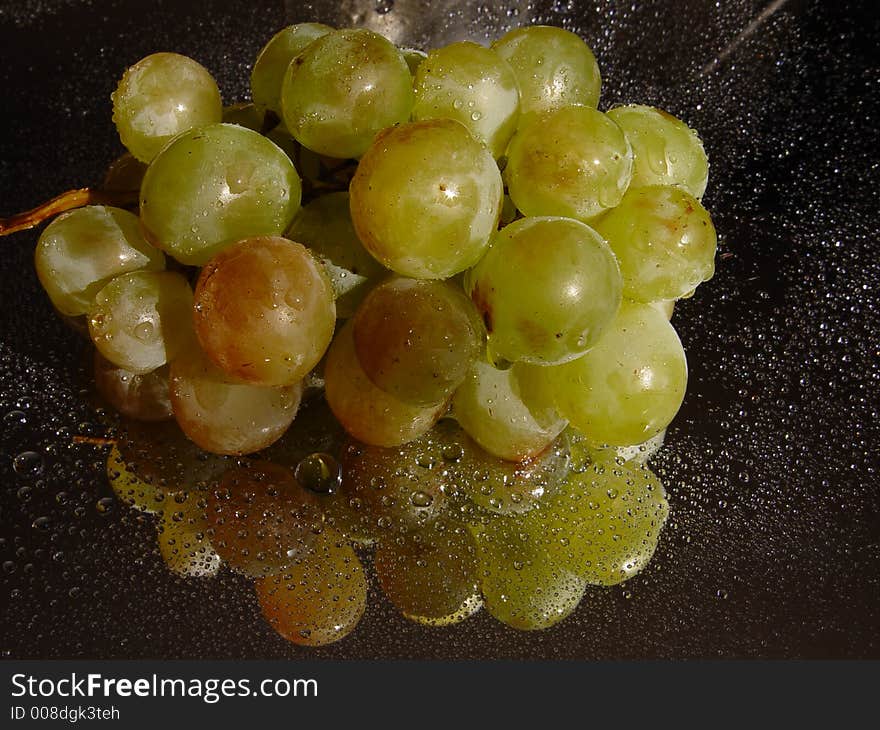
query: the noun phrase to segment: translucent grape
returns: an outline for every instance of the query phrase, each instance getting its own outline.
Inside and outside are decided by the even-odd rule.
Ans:
[[[111,163],[106,172],[101,186],[101,190],[110,191],[134,192],[138,191],[147,168],[147,165],[136,158],[130,153],[126,152]]]
[[[694,131],[683,122],[665,111],[645,105],[629,105],[616,107],[607,113],[624,131],[633,148],[634,160],[632,186],[661,185],[680,185],[699,200],[705,191],[708,179],[708,162],[702,142]]]
[[[596,346],[581,358],[560,366],[546,369],[546,376],[553,390],[555,402],[560,413],[593,443],[626,446],[643,442],[660,432],[672,421],[682,402],[687,383],[687,365],[684,351],[675,330],[662,313],[651,306],[624,302],[617,317]]]
[[[598,104],[601,82],[599,67],[591,50],[583,40],[575,34],[559,27],[543,26],[531,26],[512,30],[492,44],[492,49],[508,62],[514,71],[519,85],[522,117],[521,125],[528,122],[531,115],[574,105],[582,105],[595,108]]]
[[[166,496],[165,491],[153,481],[146,481],[131,469],[123,457],[117,445],[113,444],[107,458],[106,469],[109,484],[121,502],[139,511],[151,514],[157,514],[161,513]]]
[[[539,515],[548,549],[558,562],[592,584],[614,585],[630,578],[645,567],[655,552],[661,531],[669,512],[665,491],[659,479],[646,467],[631,463],[625,465],[610,460],[595,462],[582,473],[572,473]],[[536,518],[536,513],[530,513],[527,519]]]
[[[270,387],[233,382],[204,356],[198,347],[194,347],[182,357],[173,362],[170,371],[171,397],[175,418],[186,435],[203,449],[220,454],[248,454],[267,447],[277,440],[290,425],[297,413],[302,393],[301,383],[280,387]]]
[[[146,57],[126,70],[113,95],[113,118],[122,143],[135,157],[144,162],[150,162],[172,137],[193,128],[219,122],[222,114],[222,102],[217,84],[209,72],[193,59],[174,53],[157,53]]]
[[[282,113],[281,104],[281,90],[285,73],[292,60],[316,39],[332,31],[332,27],[318,23],[301,23],[286,27],[274,35],[260,52],[254,64],[250,79],[250,83],[254,105],[262,110],[269,109],[280,117]]]
[[[617,257],[623,279],[625,298],[645,302],[676,299],[683,296],[713,276],[717,237],[709,214],[695,198],[683,189],[671,186],[649,186],[630,189],[616,208],[609,212],[594,224],[596,231],[605,238]]]
[[[518,209],[526,216],[567,216],[587,222],[619,204],[630,183],[632,172],[632,150],[621,128],[605,114],[588,107],[566,107],[541,115],[534,124],[520,129],[513,138],[508,149],[508,159],[504,174],[510,196]]]
[[[177,272],[136,271],[116,277],[97,293],[88,314],[90,336],[101,354],[114,365],[137,374],[150,372],[175,359],[191,337],[192,292],[185,278]]]
[[[466,528],[447,523],[436,528],[423,531],[413,535],[382,541],[376,551],[374,563],[379,584],[388,599],[408,618],[421,623],[447,625],[470,615],[466,608],[473,606],[475,597],[479,594],[476,549],[473,537]]]
[[[499,220],[503,188],[500,174],[492,155],[458,122],[446,118],[404,124],[381,133],[362,159],[350,186],[352,218],[359,237],[370,252],[387,267],[405,276],[430,279],[447,278],[473,265],[483,254]]]
[[[213,547],[208,535],[204,497],[196,492],[183,492],[176,495],[174,499],[167,501],[158,526],[158,538],[159,550],[168,568],[173,572],[184,577],[210,577],[216,575],[221,565],[220,557]]]
[[[264,110],[259,109],[252,103],[240,103],[224,107],[222,117],[222,122],[242,126],[257,132],[261,132],[265,121],[265,117]]]
[[[320,529],[320,511],[315,497],[298,485],[289,469],[269,462],[252,462],[241,467],[228,470],[215,488],[208,493],[206,513],[208,533],[218,553],[231,568],[247,576],[256,578],[280,573],[289,568],[297,557],[310,553],[314,549]]]
[[[359,363],[364,372],[376,386],[405,402],[428,406],[447,401],[466,376],[470,366],[479,355],[483,337],[483,329],[473,304],[458,287],[442,282],[392,277],[374,288],[359,307],[353,320],[353,337]]]
[[[336,305],[338,318],[347,318],[353,315],[356,308],[377,278],[388,271],[367,252],[356,233],[351,219],[349,195],[346,191],[324,195],[303,206],[295,218],[287,234],[289,238],[305,245],[326,265],[337,267],[345,273],[338,283]]]
[[[261,610],[272,627],[286,639],[296,644],[311,646],[325,645],[342,639],[354,629],[364,612],[367,598],[367,584],[362,565],[350,544],[328,530],[313,553],[297,558],[283,574],[257,580],[255,586]]]
[[[511,627],[523,630],[546,629],[567,617],[577,606],[585,592],[586,582],[567,567],[559,564],[548,550],[541,531],[536,529],[541,522],[529,518],[535,510],[526,515],[506,517],[497,515],[474,526],[479,566],[479,579],[487,611],[498,620]]]
[[[447,404],[420,406],[406,403],[376,387],[363,371],[359,363],[355,349],[351,321],[336,334],[328,353],[325,368],[326,398],[335,415],[346,431],[360,441],[372,445],[390,447],[406,443],[427,432],[446,410]]]
[[[576,220],[561,218],[524,218],[514,222],[498,232],[488,253],[465,277],[466,288],[486,324],[491,360],[523,361],[538,364],[560,363],[580,356],[596,343],[614,318],[621,300],[621,279],[616,259],[608,246],[594,230]]]
[[[102,356],[99,351],[95,350],[93,372],[96,389],[114,410],[129,418],[147,421],[158,421],[173,418],[170,398],[167,366],[144,374],[136,374],[115,365]]]
[[[412,76],[416,75],[419,66],[427,57],[427,52],[414,48],[400,48],[401,52],[406,62]]]
[[[85,314],[93,302],[96,294],[115,276],[137,270],[159,271],[165,268],[165,256],[144,239],[136,216],[122,209],[102,206],[88,206],[61,214],[48,225],[40,236],[35,253],[35,265],[38,278],[53,304],[62,314],[73,317]]]
[[[487,451],[499,457],[513,461],[521,461],[540,454],[562,431],[568,423],[556,412],[551,400],[542,397],[542,391],[522,387],[519,374],[532,366],[518,364],[506,370],[500,370],[483,361],[477,361],[460,387],[456,390],[452,405],[455,417],[467,433]]]
[[[302,245],[279,237],[246,238],[229,246],[209,261],[200,274],[196,288],[194,303],[195,332],[204,351],[212,361],[228,374],[242,381],[263,385],[289,385],[299,381],[317,364],[328,347],[334,331],[336,312],[331,284],[323,268]]]
[[[246,237],[280,235],[289,225],[300,206],[301,182],[292,162],[278,146],[257,132],[235,124],[215,124],[190,131],[179,136],[159,154],[147,170],[140,192],[141,218],[151,240],[182,263],[201,266],[229,243]]]
[[[519,116],[519,92],[516,78],[510,66],[494,51],[469,41],[462,41],[430,52],[426,60],[419,64],[415,77],[415,104],[412,114],[414,120],[442,118],[454,119],[462,123],[474,137],[485,145],[496,159],[502,156],[516,128]]]
[[[367,150],[378,131],[408,120],[413,104],[412,78],[402,53],[387,39],[366,29],[343,29],[323,35],[308,46],[289,66],[285,74],[282,89],[282,106],[284,122],[295,138],[307,148],[335,158],[359,157]]]

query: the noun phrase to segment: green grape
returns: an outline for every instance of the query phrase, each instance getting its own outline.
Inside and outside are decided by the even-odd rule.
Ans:
[[[159,271],[165,268],[165,256],[144,239],[136,216],[122,209],[102,206],[88,206],[61,214],[48,225],[39,238],[35,253],[35,265],[38,278],[56,309],[66,316],[75,317],[86,313],[100,290],[115,276],[137,270]]]
[[[448,434],[448,442],[443,452],[447,461],[449,488],[453,493],[463,495],[476,506],[487,512],[505,515],[525,513],[539,505],[556,490],[558,483],[568,471],[568,452],[564,439],[558,439],[549,447],[533,458],[522,462],[507,461],[486,452],[462,432]]]
[[[413,48],[400,48],[401,52],[413,78],[416,74],[419,66],[427,57],[427,53],[419,49]]]
[[[374,564],[380,587],[392,604],[410,620],[430,625],[448,625],[467,618],[479,604],[476,599],[479,594],[476,549],[472,535],[465,527],[445,522],[415,534],[382,541],[376,550]]]
[[[531,513],[525,518],[538,521],[550,552],[560,566],[566,567],[591,584],[614,585],[630,578],[645,567],[655,552],[661,531],[669,512],[665,491],[661,482],[647,467],[632,463],[622,464],[613,460],[600,460],[593,463],[581,473],[572,472],[543,510]]]
[[[98,351],[114,365],[136,374],[148,373],[175,359],[191,337],[192,292],[185,278],[177,272],[137,271],[117,276],[98,292],[88,313],[89,333]]]
[[[127,69],[113,94],[113,119],[123,145],[140,161],[150,163],[172,137],[197,127],[219,122],[222,114],[222,102],[217,84],[209,72],[193,59],[174,53],[157,53],[146,57]]]
[[[158,538],[159,550],[167,567],[173,572],[184,577],[212,577],[218,573],[222,560],[214,549],[208,534],[208,526],[205,513],[206,502],[198,492],[180,492],[173,499],[167,500],[158,525]]]
[[[626,446],[646,441],[667,427],[677,413],[685,393],[687,378],[687,364],[684,351],[675,330],[662,313],[651,306],[624,302],[617,317],[596,346],[581,358],[545,371],[558,411],[593,443]]]
[[[270,462],[250,462],[225,472],[217,486],[208,493],[206,511],[207,532],[219,555],[233,569],[252,578],[278,574],[289,568],[296,558],[313,551],[321,529],[321,516],[316,497],[297,484],[290,469]]]
[[[473,42],[462,41],[431,52],[419,66],[415,76],[415,104],[412,114],[414,120],[442,118],[454,119],[462,123],[474,137],[485,145],[496,159],[502,156],[516,128],[519,115],[519,93],[517,81],[512,69],[498,53]]]
[[[116,496],[125,504],[139,511],[151,514],[158,514],[162,512],[166,496],[164,489],[153,481],[148,481],[142,478],[127,464],[118,447],[115,443],[108,454],[106,465],[106,471],[109,483]]]
[[[402,401],[427,406],[447,401],[465,378],[472,363],[476,361],[482,345],[483,331],[481,323],[472,303],[459,288],[445,282],[392,277],[375,287],[366,297],[353,318],[353,337],[358,360],[364,372],[376,386]]]
[[[489,453],[511,461],[521,461],[535,456],[548,447],[567,425],[541,390],[521,387],[519,374],[536,366],[517,364],[506,370],[500,370],[483,361],[476,361],[461,386],[456,390],[452,405],[455,417],[467,433]]]
[[[662,110],[645,105],[628,105],[614,108],[607,113],[623,130],[632,146],[634,159],[632,186],[660,185],[679,185],[699,200],[705,191],[708,179],[708,162],[703,145],[697,134],[682,121]]]
[[[140,192],[141,220],[151,240],[183,264],[201,266],[228,244],[244,237],[280,235],[289,225],[300,206],[301,182],[293,163],[279,147],[257,132],[232,124],[213,124],[180,135],[158,155],[147,170]]]
[[[427,432],[446,410],[447,404],[424,406],[413,405],[400,400],[375,386],[360,366],[355,349],[352,324],[349,320],[336,335],[328,352],[324,372],[327,401],[343,428],[356,439],[370,445],[390,447],[406,443]]]
[[[578,605],[585,592],[586,582],[567,567],[558,563],[548,549],[541,528],[541,523],[531,516],[539,510],[534,510],[525,515],[509,516],[495,515],[472,527],[477,545],[480,583],[487,611],[496,619],[513,628],[524,630],[546,629],[567,617]]]
[[[475,264],[483,254],[499,220],[503,190],[500,173],[492,155],[458,122],[446,118],[404,124],[381,133],[362,159],[350,186],[352,218],[358,235],[370,253],[387,267],[405,276],[430,279],[445,279]]]
[[[93,364],[93,374],[97,391],[117,412],[129,418],[147,421],[158,421],[170,419],[173,415],[170,400],[168,377],[168,368],[164,366],[156,370],[142,374],[136,374],[115,365],[102,356],[99,351],[95,350]]]
[[[657,185],[630,189],[616,208],[610,211],[594,224],[596,231],[605,238],[617,257],[623,279],[625,297],[635,301],[649,302],[676,299],[695,289],[697,285],[713,276],[717,237],[709,213],[692,195],[678,187]]]
[[[289,385],[301,381],[323,356],[333,336],[336,314],[331,283],[322,267],[302,245],[280,237],[252,237],[234,243],[210,260],[200,273],[194,299],[194,326],[200,345],[210,359],[226,373],[244,382],[272,386]]]
[[[350,318],[359,304],[377,278],[387,271],[367,251],[357,236],[351,218],[348,192],[338,192],[321,196],[301,208],[286,235],[291,239],[304,244],[325,264],[332,280],[336,271],[337,297],[336,301],[337,317]]]
[[[413,103],[412,78],[403,55],[389,40],[367,29],[342,29],[323,35],[312,43],[290,63],[285,74],[281,91],[283,118],[286,126],[301,145],[316,152],[337,158],[360,157],[367,150],[376,134],[387,127],[404,122],[409,118]]]
[[[280,387],[270,387],[233,382],[203,354],[198,346],[192,346],[189,351],[172,363],[169,376],[172,406],[176,420],[187,437],[208,452],[233,455],[248,454],[267,447],[276,441],[290,425],[297,413],[302,393],[302,382]]]
[[[341,457],[342,473],[341,492],[358,515],[357,521],[362,525],[361,532],[380,537],[422,529],[440,516],[446,507],[446,472],[431,460],[426,460],[423,445],[417,441],[393,448],[386,448],[351,442],[343,449]]]
[[[649,303],[655,308],[663,314],[670,322],[674,312],[675,300],[659,300]]]
[[[574,219],[539,217],[516,220],[497,233],[487,254],[465,277],[466,288],[480,313],[486,326],[490,359],[546,364],[561,363],[578,357],[595,345],[613,319],[620,304],[622,283],[616,259],[608,246],[594,230]]]
[[[354,629],[364,612],[367,598],[367,583],[363,568],[351,545],[329,530],[313,551],[294,560],[283,574],[258,579],[255,584],[257,596],[263,614],[274,630],[293,643],[308,646],[325,645],[342,639]]]
[[[263,128],[265,117],[264,112],[251,103],[240,103],[224,107],[222,117],[222,123],[238,125],[252,130],[261,134]]]
[[[255,106],[263,110],[269,109],[280,117],[282,113],[281,102],[281,91],[285,73],[292,60],[311,44],[316,39],[333,31],[332,27],[318,23],[300,23],[286,27],[274,35],[260,52],[254,64],[250,80],[253,101]]]
[[[518,209],[526,216],[565,216],[588,222],[619,204],[630,183],[633,161],[631,147],[620,127],[606,115],[590,107],[566,107],[541,115],[534,124],[521,128],[513,138],[508,149],[508,159],[504,174],[510,196]]]
[[[597,107],[600,94],[601,80],[599,68],[592,51],[582,39],[572,32],[557,27],[545,26],[531,26],[512,30],[492,44],[492,49],[510,64],[516,76],[520,90],[521,126],[535,114],[575,105]]]

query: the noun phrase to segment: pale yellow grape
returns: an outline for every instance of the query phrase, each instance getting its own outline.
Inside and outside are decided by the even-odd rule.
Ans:
[[[289,157],[276,144],[253,130],[233,124],[214,124],[187,132],[179,136],[158,155],[147,170],[140,192],[141,219],[151,241],[182,263],[201,266],[228,244],[245,237],[279,235],[286,230],[300,206],[301,180]]]
[[[378,278],[388,272],[364,247],[356,233],[351,218],[349,196],[348,192],[337,192],[320,196],[301,208],[287,233],[287,237],[308,247],[326,266],[338,268],[336,309],[338,318],[347,318],[353,315],[357,306]],[[328,271],[333,279],[333,269]]]
[[[431,51],[419,66],[415,75],[415,104],[412,114],[414,120],[441,118],[455,119],[463,124],[473,136],[487,147],[496,159],[502,156],[516,128],[519,115],[519,93],[517,81],[512,69],[495,51],[469,41],[462,41]]]
[[[621,300],[621,280],[616,259],[607,245],[593,229],[573,219],[553,217],[528,217],[513,222],[497,233],[487,254],[465,277],[466,288],[482,316],[488,333],[488,348],[493,363],[501,360],[548,364],[564,362],[580,356],[596,343],[614,318]]]
[[[158,527],[158,541],[160,553],[169,570],[183,577],[211,577],[217,574],[221,565],[220,555],[214,550],[207,532],[207,522],[205,514],[205,499],[197,492],[183,491],[166,501]]]
[[[646,187],[631,188],[618,206],[594,223],[595,228],[606,240],[617,257],[624,283],[624,296],[631,300],[647,302],[680,298],[714,275],[717,236],[709,214],[696,198],[682,188],[665,185],[654,185]]]
[[[185,278],[177,272],[136,271],[116,277],[96,294],[94,302],[88,312],[89,333],[96,347],[105,358],[117,366],[136,374],[148,373],[173,360],[192,336],[191,320],[192,292]]]
[[[555,403],[560,413],[592,443],[625,446],[642,443],[666,428],[677,413],[684,396],[687,380],[687,364],[684,351],[675,330],[662,313],[650,305],[624,302],[616,318],[596,346],[581,358],[557,367],[548,368],[545,374],[553,390]]]
[[[708,161],[702,142],[695,132],[682,121],[662,110],[644,105],[629,105],[612,108],[607,114],[622,128],[633,148],[634,160],[632,186],[659,185],[679,185],[699,200],[703,196],[708,180]]]
[[[508,62],[514,71],[520,88],[521,126],[529,121],[535,114],[573,105],[583,105],[595,108],[598,104],[601,85],[600,71],[596,59],[588,45],[577,35],[562,28],[547,26],[531,26],[512,30],[492,44],[492,49]]]
[[[251,74],[250,83],[254,105],[264,111],[268,109],[281,117],[281,92],[284,76],[292,60],[316,39],[332,31],[332,27],[318,23],[301,23],[285,27],[273,36],[260,52],[256,60]]]
[[[406,443],[429,431],[446,410],[446,403],[424,406],[409,404],[389,394],[375,386],[360,366],[354,344],[353,327],[350,319],[337,333],[328,352],[324,371],[326,399],[335,416],[346,431],[357,439],[369,445],[391,447]]]
[[[427,57],[427,52],[414,48],[400,48],[401,52],[413,77],[416,75],[418,67]]]
[[[334,31],[318,38],[291,62],[285,74],[282,89],[283,120],[291,134],[304,146],[313,151],[336,158],[360,157],[368,148],[376,134],[387,127],[406,121],[410,115],[413,104],[412,78],[406,61],[400,51],[385,38],[365,28]]]
[[[96,348],[93,363],[93,375],[97,391],[117,412],[132,419],[146,421],[159,421],[173,418],[170,400],[167,365],[144,374],[133,373],[109,362]]]
[[[581,473],[572,472],[538,515],[536,511],[527,515],[526,520],[539,519],[547,549],[561,566],[566,567],[591,584],[614,585],[632,577],[647,565],[654,553],[669,511],[665,490],[659,479],[646,467],[633,463],[621,464],[612,459],[595,461]]]
[[[555,410],[552,404],[532,397],[533,393],[520,388],[519,371],[533,366],[517,364],[507,370],[500,370],[479,359],[474,364],[463,383],[456,390],[452,405],[455,418],[466,432],[489,453],[511,461],[519,461],[535,456],[548,447],[568,424]]]
[[[499,220],[503,190],[501,176],[492,155],[458,122],[446,118],[403,124],[381,133],[362,159],[350,187],[352,219],[359,237],[369,252],[387,267],[405,276],[429,279],[445,279],[474,265],[484,253]]]
[[[671,321],[674,312],[675,300],[658,300],[650,303],[650,304],[663,313],[666,318]]]
[[[224,107],[222,117],[222,122],[242,126],[257,132],[261,132],[265,119],[264,111],[259,109],[252,103],[240,103]]]
[[[113,95],[113,118],[123,144],[135,157],[144,162],[150,162],[172,137],[193,128],[219,122],[222,114],[222,102],[217,84],[209,72],[193,59],[174,53],[157,53],[148,56],[126,70]]]
[[[175,418],[186,436],[202,448],[213,453],[235,455],[252,453],[269,446],[279,438],[290,425],[297,413],[302,393],[301,383],[276,388],[232,382],[222,371],[210,362],[197,346],[193,346],[184,355],[173,362],[170,371],[171,397]]]
[[[229,375],[244,382],[272,386],[288,385],[301,381],[323,356],[333,335],[336,313],[331,284],[321,264],[300,244],[281,237],[252,237],[236,242],[211,259],[201,271],[196,288],[193,317],[196,334],[203,350],[213,362]]]
[[[518,209],[526,216],[565,216],[588,222],[619,204],[631,181],[633,160],[631,146],[621,128],[605,114],[588,107],[566,107],[541,115],[533,124],[520,129],[513,138],[508,149],[508,161],[504,173],[510,197]]]
[[[40,281],[56,309],[64,315],[73,317],[85,314],[93,302],[96,294],[115,276],[140,269],[158,271],[165,268],[165,256],[144,239],[136,216],[122,209],[102,206],[87,206],[60,215],[49,224],[40,236],[35,253],[35,268]]]

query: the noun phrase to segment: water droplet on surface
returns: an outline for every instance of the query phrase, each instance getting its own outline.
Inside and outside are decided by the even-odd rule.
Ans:
[[[22,476],[36,476],[43,472],[43,459],[41,455],[33,451],[26,451],[17,455],[13,461],[13,468],[16,473]]]
[[[298,483],[305,488],[318,493],[329,494],[336,492],[341,484],[342,478],[341,464],[330,454],[318,452],[308,455],[298,463],[294,471],[294,475]]]

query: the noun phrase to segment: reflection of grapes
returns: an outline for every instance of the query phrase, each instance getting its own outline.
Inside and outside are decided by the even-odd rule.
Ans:
[[[430,626],[454,624],[485,605],[489,614],[516,629],[544,629],[562,620],[576,608],[588,584],[610,586],[637,575],[652,558],[669,511],[664,486],[644,464],[659,448],[684,396],[688,363],[670,319],[673,307],[714,273],[716,235],[701,198],[709,165],[697,134],[661,110],[635,105],[599,112],[600,72],[590,48],[572,31],[541,26],[513,30],[488,48],[465,42],[430,51],[402,50],[372,31],[307,23],[283,29],[266,43],[251,73],[253,103],[221,107],[216,83],[199,63],[174,54],[151,55],[127,71],[114,95],[114,121],[129,151],[110,166],[102,190],[73,190],[25,214],[0,221],[0,233],[38,223],[66,209],[39,237],[34,266],[53,306],[87,327],[94,345],[94,384],[104,403],[121,415],[107,460],[107,479],[117,496],[157,526],[159,556],[181,578],[208,578],[227,568],[254,580],[261,610],[277,631],[295,644],[322,645],[346,636],[364,611],[368,585],[360,559],[371,554],[378,585],[405,617]]]

